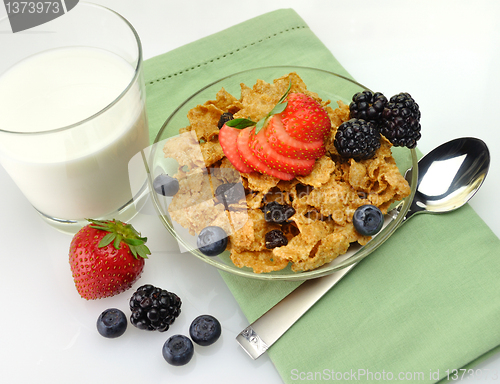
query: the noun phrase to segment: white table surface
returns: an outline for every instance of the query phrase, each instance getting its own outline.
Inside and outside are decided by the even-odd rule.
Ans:
[[[132,222],[148,239],[153,254],[139,283],[155,284],[177,293],[183,300],[182,314],[167,333],[147,333],[130,326],[126,334],[119,339],[109,340],[102,338],[95,329],[95,321],[102,310],[114,306],[127,310],[129,292],[104,300],[88,302],[79,297],[74,287],[67,259],[70,237],[53,230],[44,224],[4,170],[0,166],[0,229],[2,277],[0,283],[2,314],[0,318],[0,378],[3,383],[104,383],[109,381],[128,383],[226,383],[281,383],[281,379],[267,355],[253,362],[235,342],[235,336],[249,324],[217,272],[188,254],[175,254],[173,242],[154,215],[140,214]],[[240,2],[225,0],[95,0],[121,13],[134,25],[142,39],[145,59],[150,58],[259,15],[280,8],[294,8],[314,32],[357,80],[373,89],[390,95],[403,91],[409,92],[419,103],[422,113],[422,137],[418,147],[425,153],[445,141],[462,136],[474,136],[482,139],[489,145],[492,161],[487,181],[471,202],[472,206],[496,234],[500,235],[498,215],[500,121],[498,115],[500,80],[500,4],[497,0],[453,1],[421,1],[255,0]],[[214,314],[223,324],[223,336],[217,344],[207,348],[197,348],[194,359],[185,367],[171,367],[162,359],[161,348],[166,338],[175,333],[187,333],[191,319],[202,313]],[[480,367],[500,374],[500,354],[484,362]],[[461,382],[499,382],[500,378],[483,380],[468,378]],[[0,46],[0,58],[7,54]],[[0,18],[6,14],[0,5]]]

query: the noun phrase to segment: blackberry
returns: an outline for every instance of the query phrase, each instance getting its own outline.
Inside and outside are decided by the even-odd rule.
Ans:
[[[418,104],[414,100],[408,93],[400,93],[391,97],[383,112],[380,124],[380,133],[384,136],[395,146],[414,148],[421,136],[420,129],[421,131],[420,119],[421,115]]]
[[[378,92],[373,93],[368,90],[356,93],[352,98],[352,101],[349,106],[350,112],[350,118],[354,118],[361,119],[375,123],[379,121],[381,117],[388,100],[382,93]]]
[[[229,121],[234,119],[233,115],[231,113],[227,112],[226,112],[222,114],[218,122],[218,128],[221,129],[224,124]]]
[[[361,160],[371,158],[380,146],[380,141],[381,137],[379,132],[373,123],[360,119],[353,118],[348,121],[343,123],[339,126],[335,136],[334,144],[337,150],[342,157],[353,158],[356,160]]]
[[[267,249],[271,249],[282,246],[286,246],[288,244],[288,240],[285,236],[283,232],[280,230],[275,229],[265,234],[265,245]]]
[[[131,298],[129,304],[132,313],[130,319],[131,323],[136,327],[140,329],[151,331],[157,330],[161,332],[168,330],[170,325],[174,322],[181,312],[181,299],[174,293],[153,286],[148,284],[138,288]]]
[[[280,204],[276,201],[272,201],[264,205],[263,209],[265,221],[274,223],[281,224],[285,222],[295,214],[295,209],[288,205],[284,204]]]

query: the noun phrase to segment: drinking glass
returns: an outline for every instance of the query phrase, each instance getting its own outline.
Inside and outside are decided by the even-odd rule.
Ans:
[[[84,225],[87,218],[130,220],[136,213],[134,197],[139,191],[131,186],[128,163],[133,156],[149,145],[148,123],[145,111],[145,93],[142,71],[143,63],[141,42],[133,26],[119,14],[107,8],[90,3],[80,2],[71,11],[51,21],[25,31],[12,33],[7,17],[0,21],[0,162],[25,196],[46,222],[60,230],[73,233]]]

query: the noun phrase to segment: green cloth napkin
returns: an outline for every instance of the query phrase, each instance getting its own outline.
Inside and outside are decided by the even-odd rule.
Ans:
[[[364,260],[292,327],[268,352],[284,382],[337,380],[341,381],[356,380],[371,382],[395,380],[434,382],[451,377],[454,369],[466,367],[493,353],[500,344],[500,241],[470,207],[466,206],[459,210],[445,215],[418,215],[402,227],[374,253]],[[179,104],[202,86],[234,72],[267,65],[294,65],[315,67],[350,76],[293,10],[283,9],[263,15],[146,61],[144,66],[147,97],[147,107],[152,141],[164,122]],[[300,284],[296,282],[265,282],[221,273],[249,322],[255,320]]]

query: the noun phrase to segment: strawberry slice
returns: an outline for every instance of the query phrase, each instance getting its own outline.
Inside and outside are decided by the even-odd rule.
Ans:
[[[266,137],[266,132],[269,126],[259,131],[257,135],[253,135],[251,139],[250,147],[257,158],[271,168],[287,173],[291,173],[297,175],[306,175],[312,172],[315,163],[315,159],[305,160],[291,158],[277,152],[273,148]],[[270,119],[269,124],[273,124],[272,121],[276,119],[276,115]]]
[[[236,144],[240,129],[230,127],[224,124],[220,130],[218,139],[223,151],[225,155],[237,171],[244,173],[249,173],[254,172],[254,169],[245,164],[241,157]]]
[[[281,115],[275,115],[271,120],[270,118],[265,134],[270,144],[276,152],[291,158],[307,160],[312,159],[317,159],[323,156],[326,152],[323,140],[312,141],[308,143],[294,139],[285,130],[282,122]]]
[[[308,143],[320,140],[324,140],[325,135],[331,128],[331,123],[328,115],[325,109],[314,99],[302,93],[293,93],[288,95],[288,102],[286,107],[282,114],[282,119],[285,129],[290,136],[298,140],[303,141]]]
[[[282,180],[292,180],[295,176],[294,174],[283,172],[269,167],[264,163],[259,160],[252,151],[250,147],[251,140],[255,127],[248,127],[240,131],[237,140],[237,147],[240,155],[246,165],[261,173],[264,173]]]

